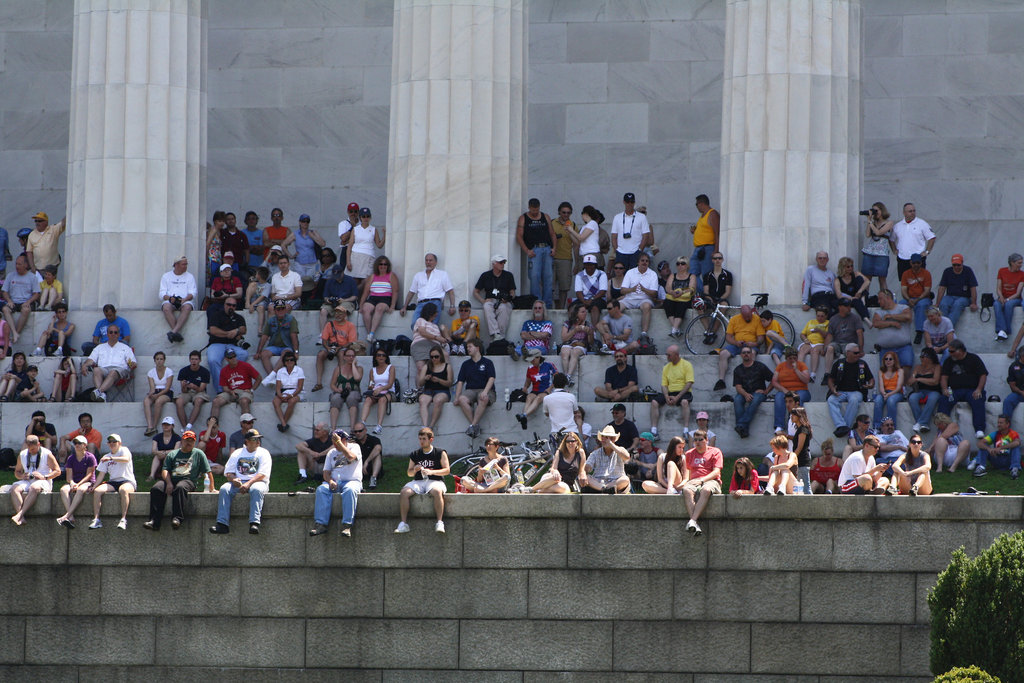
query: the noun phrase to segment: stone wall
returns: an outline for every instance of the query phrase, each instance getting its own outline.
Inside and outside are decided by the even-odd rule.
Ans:
[[[51,680],[138,679],[186,680],[215,675],[226,680],[295,680],[312,674],[359,680],[452,680],[467,676],[490,681],[544,681],[562,678],[694,681],[791,679],[805,681],[928,680],[928,589],[957,546],[974,555],[1000,534],[1020,529],[1021,498],[715,498],[704,517],[702,538],[685,534],[682,500],[651,496],[448,496],[447,534],[435,535],[425,500],[415,500],[410,535],[393,535],[398,502],[395,494],[362,495],[353,538],[341,538],[337,522],[325,537],[308,538],[313,496],[269,495],[261,536],[250,536],[238,516],[229,536],[210,536],[215,495],[192,494],[194,514],[180,531],[149,532],[141,528],[148,495],[137,495],[128,529],[66,530],[52,523],[61,505],[56,496],[44,496],[24,526],[0,525],[0,557],[6,577],[0,588],[3,674],[48,675]],[[108,495],[104,518],[113,523],[117,503]],[[2,497],[0,515],[10,515],[8,497]]]

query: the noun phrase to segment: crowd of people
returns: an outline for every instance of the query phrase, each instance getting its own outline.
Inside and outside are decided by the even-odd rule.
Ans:
[[[331,417],[296,447],[300,483],[318,479],[315,536],[327,529],[331,492],[341,492],[347,531],[363,481],[373,490],[381,467],[381,437],[392,402],[405,398],[420,407],[420,448],[409,461],[410,486],[403,490],[400,532],[407,531],[408,499],[413,493],[432,496],[442,532],[444,476],[449,473],[446,453],[433,449],[434,431],[448,402],[459,407],[471,438],[481,437],[483,416],[497,401],[495,353],[526,361],[524,385],[506,393],[505,405],[524,401],[513,417],[525,431],[535,413],[545,414],[556,454],[547,475],[521,491],[542,493],[642,491],[683,495],[692,518],[687,530],[700,534],[697,520],[710,495],[722,492],[722,456],[703,410],[690,430],[695,369],[670,343],[657,387],[644,392],[631,355],[652,350],[651,319],[657,309],[664,311],[672,338],[680,337],[689,311],[733,301],[733,275],[723,267],[718,214],[705,194],[697,197],[692,253],[653,265],[659,251],[645,210],[628,191],[607,232],[601,211],[585,205],[576,224],[571,203],[562,202],[552,220],[533,198],[517,223],[515,238],[528,266],[530,315],[517,333],[509,329],[513,304],[522,304],[506,255],[495,253],[471,291],[484,325],[469,300],[457,300],[452,281],[431,252],[404,291],[385,253],[387,228],[373,226],[371,209],[350,203],[332,249],[303,213],[295,229],[283,226],[284,212],[275,207],[265,228],[251,210],[239,229],[234,213],[217,211],[207,229],[206,254],[198,279],[182,255],[161,278],[159,293],[169,344],[178,344],[192,311],[205,308],[209,345],[175,373],[162,350],[154,354],[142,406],[152,449],[153,508],[146,528],[159,529],[166,496],[173,500],[172,525],[181,525],[187,491],[213,487],[213,474],[228,476],[214,533],[226,533],[231,500],[239,491],[250,494],[250,531],[257,533],[271,462],[250,412],[258,387],[268,386],[279,432],[287,432],[298,403],[325,389]],[[1024,326],[1012,344],[1007,396],[995,432],[985,429],[987,368],[956,336],[956,323],[965,310],[978,311],[978,279],[957,253],[935,287],[925,264],[937,238],[909,202],[895,225],[882,202],[869,209],[860,266],[845,255],[831,272],[828,252],[819,252],[803,277],[802,309],[815,312],[795,339],[787,340],[770,312],[742,305],[728,321],[714,388],[734,405],[736,434],[747,439],[761,403],[772,399],[774,435],[762,463],[738,459],[729,489],[733,494],[860,493],[925,495],[931,492],[930,472],[966,466],[980,477],[996,466],[1020,475],[1020,439],[1009,423],[1024,394]],[[0,401],[111,400],[110,392],[132,381],[137,365],[129,323],[108,303],[76,363],[59,270],[58,239],[65,227],[39,212],[3,285],[0,358],[10,354],[33,309],[54,313],[32,355],[61,357],[48,395],[24,352],[16,352],[0,380]],[[65,527],[86,495],[93,492],[97,526],[101,493],[117,490],[125,513],[136,484],[127,447],[111,434],[108,454],[97,458],[101,441],[80,433],[56,443],[44,415],[28,426],[12,492],[19,525],[36,495],[64,475]],[[593,400],[612,402],[611,422],[594,433],[573,389],[582,356],[595,353],[613,356]],[[997,275],[994,299],[997,341],[1009,340],[1009,323],[1024,289],[1023,257],[1013,253]],[[394,311],[411,318],[410,354],[416,369],[414,385],[403,394],[390,347],[376,337],[383,318]],[[833,437],[811,458],[811,427],[804,407],[817,380],[827,388]],[[461,484],[465,491],[503,491],[514,487],[492,436],[483,441],[491,465]],[[950,415],[958,401],[970,406],[977,455]],[[242,412],[241,428],[229,440],[219,429],[220,410],[231,402]],[[659,450],[662,411],[679,407],[678,434]],[[625,402],[649,402],[649,428],[642,432],[625,415]],[[318,345],[312,387],[298,363],[301,343]],[[907,401],[915,420],[908,437],[895,428],[899,403]],[[318,333],[300,329],[295,309],[319,309]],[[879,362],[874,370],[865,359],[864,328],[874,328]],[[898,293],[887,282],[890,253],[897,255]],[[561,326],[549,319],[551,309],[568,309]],[[253,349],[243,308],[258,331]],[[922,442],[934,421],[937,433],[928,448]],[[208,402],[206,431],[194,431]],[[372,365],[363,369],[356,358],[368,352]],[[172,402],[177,416],[159,417]],[[628,310],[639,310],[637,331]]]

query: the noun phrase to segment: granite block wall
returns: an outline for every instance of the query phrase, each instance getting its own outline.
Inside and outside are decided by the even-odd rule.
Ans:
[[[681,501],[655,496],[447,496],[446,535],[433,534],[428,502],[413,500],[412,534],[395,536],[397,494],[361,495],[353,538],[341,537],[336,523],[325,537],[308,538],[313,496],[269,494],[261,534],[209,535],[217,496],[191,494],[192,515],[180,531],[147,532],[141,526],[149,494],[137,494],[127,530],[67,530],[52,524],[54,496],[44,496],[23,527],[0,526],[0,558],[9,579],[0,587],[0,634],[4,640],[0,672],[60,680],[132,680],[145,676],[175,681],[213,676],[226,680],[419,680],[544,681],[552,680],[795,681],[928,681],[928,591],[953,550],[962,546],[973,556],[999,533],[1020,528],[1021,498],[714,498],[702,520],[705,534],[695,539],[684,533]],[[859,601],[864,586],[884,585],[885,600]],[[7,496],[0,497],[0,515],[10,514]]]

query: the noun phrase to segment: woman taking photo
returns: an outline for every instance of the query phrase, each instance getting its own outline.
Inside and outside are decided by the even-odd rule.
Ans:
[[[339,363],[334,372],[329,383],[330,397],[330,428],[332,432],[336,429],[338,418],[343,407],[347,406],[349,413],[349,429],[353,427],[357,420],[357,409],[361,399],[360,389],[363,376],[363,370],[356,362],[356,354],[354,349],[348,348],[339,355]]]
[[[558,447],[554,462],[549,470],[532,489],[532,493],[553,494],[565,494],[579,491],[587,482],[587,476],[584,469],[586,462],[586,455],[582,449],[580,440],[575,432],[567,433]],[[613,429],[607,426],[604,430],[609,430],[614,433]]]
[[[364,401],[362,410],[361,421],[365,423],[372,407],[377,405],[377,423],[371,433],[379,436],[382,432],[382,424],[384,416],[394,395],[395,369],[391,363],[389,355],[384,350],[379,350],[374,353],[373,365],[370,370],[370,376],[367,390],[364,394]]]
[[[882,356],[879,383],[879,389],[874,398],[874,404],[873,427],[876,432],[880,430],[883,417],[891,417],[895,424],[897,413],[898,403],[904,400],[904,373],[895,352],[890,350]]]
[[[918,363],[911,369],[912,392],[907,399],[914,418],[913,432],[925,433],[930,431],[930,424],[936,407],[941,395],[940,389],[941,367],[938,362],[938,357],[934,350],[929,348],[922,348]]]
[[[670,336],[679,337],[682,333],[682,326],[687,310],[691,308],[693,299],[698,290],[697,277],[689,271],[688,259],[684,256],[680,256],[675,260],[676,270],[668,276],[664,286],[665,292],[664,309],[671,326]]]
[[[682,437],[675,436],[671,439],[665,452],[658,456],[655,468],[655,479],[644,481],[642,485],[644,492],[651,494],[674,494],[681,493],[682,487],[688,479],[688,474],[685,457],[686,443]]]
[[[866,286],[870,286],[871,278],[878,277],[879,283],[879,289],[887,289],[887,283],[886,278],[889,267],[890,240],[894,224],[887,209],[883,203],[875,202],[869,211],[866,233],[867,239],[862,251],[861,272],[867,281]]]
[[[175,376],[174,370],[165,366],[166,355],[161,351],[154,353],[155,366],[147,372],[147,379],[149,386],[149,390],[143,401],[143,409],[147,427],[144,433],[147,437],[155,435],[157,431],[157,423],[164,405],[173,399],[173,384]]]
[[[434,429],[440,417],[444,404],[450,401],[453,381],[453,372],[451,366],[445,358],[443,349],[436,345],[430,348],[428,360],[418,369],[417,383],[422,388],[422,392],[418,398],[421,425]]]

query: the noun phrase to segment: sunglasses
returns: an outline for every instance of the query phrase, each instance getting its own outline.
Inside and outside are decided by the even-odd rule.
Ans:
[[[432,354],[431,353],[430,358],[435,359],[440,359],[441,357],[440,355]]]
[[[722,260],[725,258],[723,257],[712,257],[712,260]]]
[[[355,434],[359,434],[367,432],[366,431],[365,429],[362,429],[358,430],[353,430],[354,435]]]
[[[614,270],[624,270],[625,268],[624,266],[620,266],[616,265],[618,266],[614,266]]]
[[[910,443],[913,444],[922,444],[923,442],[922,440],[918,439],[917,439],[910,440]]]
[[[694,441],[697,442],[702,442],[706,441],[706,438],[700,437],[695,437]]]

